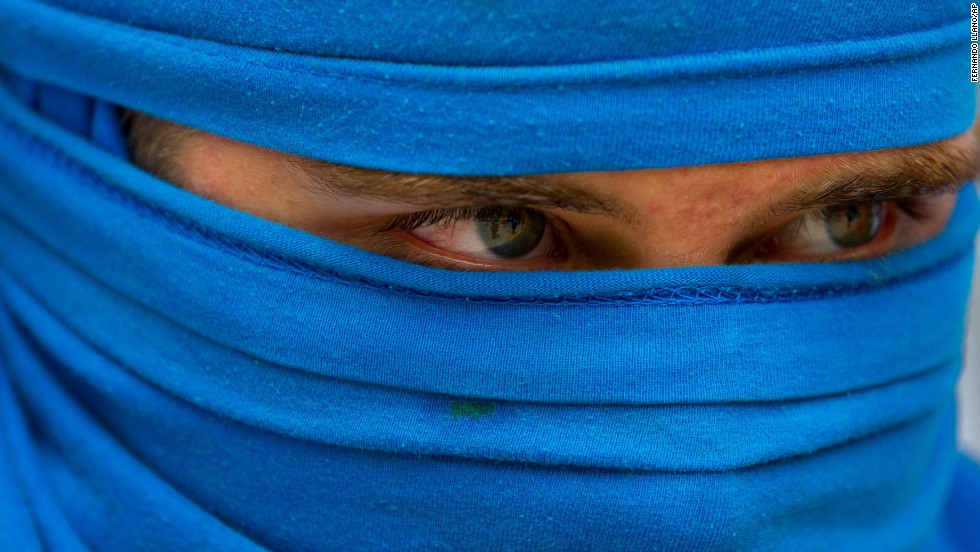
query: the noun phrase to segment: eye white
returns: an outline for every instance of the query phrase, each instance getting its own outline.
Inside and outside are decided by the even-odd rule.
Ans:
[[[788,240],[784,241],[783,246],[798,252],[812,255],[831,254],[862,246],[872,241],[880,231],[885,214],[883,202],[867,202],[838,208],[826,208],[810,213],[804,217],[795,234]]]
[[[553,244],[552,230],[542,215],[537,215],[516,210],[505,211],[495,214],[443,223],[436,223],[422,226],[410,231],[414,236],[431,245],[451,253],[481,259],[518,261],[534,258],[547,254]]]

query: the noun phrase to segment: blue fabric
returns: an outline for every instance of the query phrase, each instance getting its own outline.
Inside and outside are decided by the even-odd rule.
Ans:
[[[955,453],[953,387],[962,362],[961,339],[980,204],[972,188],[962,193],[948,230],[927,244],[883,258],[858,262],[555,273],[455,273],[401,262],[251,217],[161,182],[126,162],[112,107],[68,95],[51,110],[52,90],[7,75],[0,90],[0,463],[0,541],[4,550],[848,550],[980,550],[975,514],[980,488],[976,467]],[[93,118],[88,129],[79,124],[81,111]]]
[[[0,64],[22,75],[233,138],[297,154],[350,165],[407,172],[498,175],[678,166],[875,149],[926,143],[963,132],[974,116],[974,88],[969,77],[969,4],[958,0],[843,2],[821,0],[725,1],[515,1],[473,2],[460,0],[328,2],[301,0],[251,0],[247,5],[180,0],[0,0]]]
[[[930,142],[964,132],[974,115],[974,90],[968,76],[969,7],[963,2],[684,1],[542,2],[252,0],[247,7],[225,2],[118,0],[0,0],[0,550],[601,550],[980,550],[980,468],[956,452],[953,387],[962,362],[961,343],[980,202],[971,189],[962,193],[948,230],[930,242],[885,258],[857,262],[562,273],[459,273],[417,266],[342,245],[226,208],[155,179],[129,164],[114,105],[126,106],[244,141],[327,161],[396,171],[496,175],[677,166],[877,149]]]

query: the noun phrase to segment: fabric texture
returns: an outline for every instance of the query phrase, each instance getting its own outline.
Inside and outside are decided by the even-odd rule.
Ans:
[[[963,132],[972,121],[974,88],[969,79],[969,4],[956,0],[851,2],[800,0],[758,2],[698,1],[536,2],[459,0],[330,2],[255,0],[229,8],[226,2],[127,0],[0,0],[0,63],[25,76],[236,139],[300,155],[359,167],[440,174],[495,175],[665,167],[877,149],[925,143]]]
[[[8,77],[0,95],[0,248],[1,477],[0,518],[4,548],[19,550],[792,550],[977,550],[978,475],[955,450],[953,388],[962,361],[960,343],[980,206],[972,190],[963,193],[948,231],[925,245],[882,259],[843,263],[558,273],[458,273],[418,266],[365,252],[231,210],[158,181],[128,164],[116,138],[95,129],[118,128],[110,108]]]
[[[969,6],[959,2],[639,2],[446,2],[252,0],[248,3],[129,0],[0,0],[0,551],[490,550],[677,551],[713,550],[980,551],[980,468],[956,452],[953,388],[962,363],[962,337],[980,203],[972,188],[962,192],[948,229],[925,244],[881,258],[855,262],[572,272],[461,273],[414,265],[346,246],[224,207],[154,178],[130,164],[115,106],[125,106],[255,144],[333,162],[396,171],[498,175],[676,166],[877,149],[931,142],[961,133],[973,118],[975,88],[968,83]]]

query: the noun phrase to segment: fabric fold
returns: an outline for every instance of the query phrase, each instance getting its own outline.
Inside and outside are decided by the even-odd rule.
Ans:
[[[972,188],[961,192],[947,229],[929,241],[882,258],[848,262],[572,272],[464,273],[424,267],[377,255],[235,211],[155,179],[129,163],[116,111],[118,104],[294,153],[379,168],[509,172],[579,168],[619,169],[870,149],[950,137],[965,126],[964,84],[926,82],[961,65],[959,24],[924,5],[914,22],[882,2],[838,25],[833,20],[802,42],[794,19],[728,58],[699,58],[705,37],[678,45],[660,66],[641,55],[638,60],[575,49],[532,67],[507,66],[505,51],[493,66],[427,66],[405,49],[406,61],[352,59],[357,45],[294,43],[303,56],[269,48],[270,22],[229,21],[210,34],[192,28],[212,3],[157,4],[159,25],[145,29],[146,2],[0,0],[0,315],[0,483],[12,482],[16,492],[0,494],[0,529],[0,547],[71,550],[650,550],[956,550],[971,546],[970,499],[958,486],[976,480],[955,450],[953,387],[962,361],[961,344],[980,203]],[[684,77],[727,60],[742,64],[708,83]],[[868,64],[830,64],[872,52]],[[594,86],[567,85],[597,70]],[[760,95],[759,88],[795,90],[794,95]],[[455,15],[485,8],[464,2]]]
[[[572,18],[588,37],[563,36],[536,50],[559,56],[548,63],[512,66],[507,61],[541,39],[526,31],[501,31],[517,44],[512,48],[467,49],[446,41],[438,50],[449,58],[428,60],[421,53],[437,51],[425,45],[406,47],[415,53],[381,55],[376,32],[365,28],[361,45],[332,45],[331,29],[349,18],[320,17],[323,34],[309,33],[306,46],[281,44],[287,35],[266,22],[238,22],[235,38],[190,29],[180,9],[189,9],[195,17],[224,17],[182,4],[166,9],[139,1],[124,9],[111,2],[85,3],[6,0],[0,10],[0,62],[21,75],[246,142],[327,161],[377,169],[444,174],[501,175],[670,167],[877,149],[926,143],[963,132],[972,120],[974,89],[968,77],[969,14],[966,4],[944,0],[909,19],[905,3],[888,0],[877,10],[846,12],[815,3],[767,8],[787,25],[782,33],[732,34],[725,25],[731,5],[718,2],[702,7],[703,17],[640,35],[664,37],[636,51],[629,40],[616,40],[622,52],[609,52],[600,60],[563,58],[562,51],[582,51],[574,45],[607,41],[587,14],[600,8],[537,14],[566,29]],[[670,20],[670,7],[646,5],[621,16],[641,30]],[[137,21],[158,16],[169,12],[172,23],[144,29]],[[684,38],[701,50],[677,50],[671,34]],[[828,21],[827,37],[805,23],[814,18]],[[713,28],[732,45],[719,51],[718,41],[707,40]],[[453,52],[483,52],[475,57],[453,59]],[[436,21],[429,19],[414,30],[419,34]],[[934,79],[935,75],[963,75],[962,79]],[[526,2],[518,13],[537,9]],[[449,8],[453,13],[481,7]],[[766,20],[766,11],[748,16]]]

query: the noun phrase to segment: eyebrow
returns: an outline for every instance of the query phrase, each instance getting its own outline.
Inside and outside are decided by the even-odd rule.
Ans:
[[[493,205],[559,209],[582,213],[603,215],[631,222],[635,220],[637,214],[633,207],[609,193],[569,183],[563,174],[505,176],[457,176],[390,172],[330,163],[301,157],[290,157],[284,161],[300,168],[310,179],[313,191],[349,197],[372,198],[433,208]]]
[[[634,224],[639,213],[631,206],[609,193],[585,187],[581,181],[571,183],[563,174],[492,177],[401,173],[354,167],[298,157],[288,157],[286,161],[302,170],[311,182],[313,191],[349,197],[371,198],[415,205],[429,209],[452,207],[498,205],[506,206],[561,209],[580,213],[604,215]],[[977,153],[972,141],[966,147],[948,140],[918,146],[863,152],[858,156],[847,155],[833,168],[817,176],[792,184],[797,191],[769,206],[763,219],[816,208],[876,201],[897,200],[917,195],[954,192],[977,176]]]
[[[882,201],[894,201],[919,195],[949,193],[955,192],[977,177],[979,160],[975,141],[969,141],[964,145],[948,140],[923,145],[868,152],[859,157],[846,157],[828,172],[803,180],[794,192],[770,206],[767,213],[771,217],[823,207]]]

